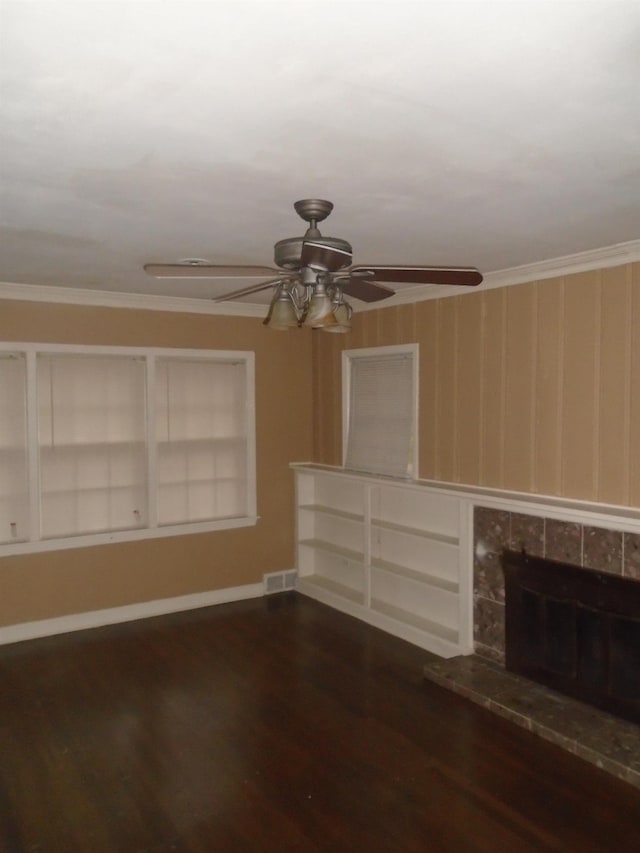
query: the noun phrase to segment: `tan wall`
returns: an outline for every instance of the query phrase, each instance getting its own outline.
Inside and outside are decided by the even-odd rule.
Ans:
[[[476,484],[640,507],[640,264],[591,273],[357,314],[350,336],[307,332],[271,333],[256,319],[3,301],[0,305],[0,340],[254,350],[256,354],[258,525],[252,528],[4,558],[0,560],[0,624],[8,624],[257,582],[263,573],[293,567],[293,479],[287,463],[310,459],[331,464],[341,463],[341,349],[418,341],[420,345],[420,477]],[[287,375],[286,386],[279,388],[281,376]]]
[[[0,305],[0,340],[139,346],[254,350],[256,359],[257,487],[259,521],[257,527],[11,557],[0,559],[0,626],[28,621],[261,581],[264,572],[293,568],[293,477],[287,463],[312,458],[311,334],[308,330],[280,333],[270,331],[257,319],[4,301]]]
[[[494,290],[479,291],[455,297],[359,313],[351,335],[321,335],[314,336],[314,403],[317,419],[314,448],[316,461],[341,465],[340,358],[341,349],[418,341],[420,346],[419,475],[424,478],[481,485],[640,507],[640,264],[635,264]]]

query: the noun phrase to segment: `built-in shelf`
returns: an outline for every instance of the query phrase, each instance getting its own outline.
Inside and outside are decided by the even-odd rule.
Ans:
[[[456,594],[459,592],[459,585],[456,581],[452,581],[438,576],[387,561],[374,558],[371,561],[371,567],[418,583],[437,588]]]
[[[457,630],[451,628],[406,610],[377,599],[372,599],[371,604],[371,608],[375,611],[396,620],[401,623],[407,624],[424,632],[435,636],[448,643],[457,644],[459,641],[459,635]]]
[[[303,546],[323,551],[351,561],[361,563],[364,558],[363,553],[347,548],[319,539],[307,539],[300,540],[299,544]]]
[[[348,601],[362,605],[364,602],[364,596],[362,592],[320,575],[307,575],[297,584],[300,591],[307,591],[310,589],[323,590]]]
[[[466,555],[468,520],[465,501],[407,481],[322,469],[317,466],[295,466],[296,473],[298,590],[443,656],[449,657],[472,652],[471,611],[471,591],[468,583],[463,583],[462,569]]]
[[[300,505],[298,509],[313,512],[322,513],[334,517],[360,523],[364,523],[364,515],[346,511],[320,504],[307,504],[305,505]]]
[[[460,538],[449,535],[436,532],[426,529],[422,529],[387,521],[374,517],[371,521],[372,527],[388,530],[411,536],[419,537],[458,547]]]

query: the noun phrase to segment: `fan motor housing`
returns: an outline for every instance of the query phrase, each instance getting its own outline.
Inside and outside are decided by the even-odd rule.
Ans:
[[[284,269],[298,271],[301,267],[300,261],[303,243],[305,238],[301,237],[289,238],[278,241],[274,247],[274,261],[277,266]],[[352,246],[345,240],[338,238],[320,236],[322,237],[312,239],[314,243],[318,243],[328,247],[338,249],[352,254]],[[342,268],[350,266],[351,261],[346,259]]]

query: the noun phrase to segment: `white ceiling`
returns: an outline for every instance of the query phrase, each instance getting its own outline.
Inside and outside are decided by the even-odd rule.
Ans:
[[[640,235],[640,3],[610,0],[478,2],[328,2],[117,0],[94,2],[2,0],[0,281],[70,288],[208,299],[238,285],[234,282],[155,280],[143,273],[142,264],[202,256],[216,263],[271,264],[273,242],[305,232],[291,204],[302,197],[328,198],[336,205],[322,232],[351,241],[356,263],[475,265],[485,273],[638,239]]]

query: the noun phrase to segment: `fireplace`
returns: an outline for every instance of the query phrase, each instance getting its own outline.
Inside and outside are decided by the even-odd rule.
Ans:
[[[635,580],[505,549],[501,558],[505,582],[505,612],[506,668],[552,688],[636,723],[640,723],[640,584]]]

